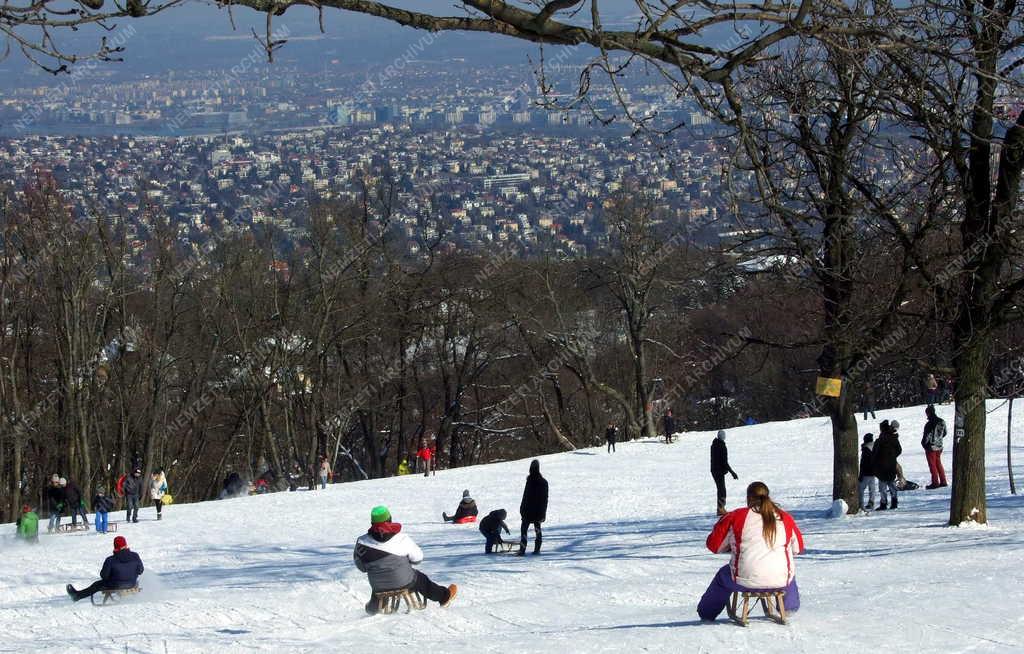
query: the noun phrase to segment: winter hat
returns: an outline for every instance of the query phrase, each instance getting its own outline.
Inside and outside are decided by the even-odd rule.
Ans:
[[[726,432],[723,430],[718,430],[716,438],[724,442],[726,437]]]
[[[865,443],[869,443],[873,442],[874,438],[873,434],[871,433],[866,433],[863,438],[863,442]]]
[[[51,482],[54,483],[58,483],[60,482],[60,478],[58,474],[53,474],[51,478]]]
[[[464,499],[465,498],[469,498],[470,496],[470,492],[467,488],[466,490],[464,490],[462,495]]]
[[[66,478],[61,477],[59,480],[59,483],[61,487],[65,487],[67,484],[68,483]]]
[[[926,415],[930,418],[935,416],[936,414],[935,409],[933,405],[928,405],[925,410]]]
[[[371,511],[371,523],[376,524],[391,521],[391,515],[389,509],[385,506],[382,505],[374,507]]]
[[[23,505],[22,509],[22,513],[27,513],[31,512],[31,508],[30,506],[26,504],[27,505]]]
[[[892,432],[896,432],[899,428],[900,427],[900,423],[896,420],[892,420],[889,425]]]
[[[101,487],[97,489],[97,494],[101,496],[105,495],[105,489]]]
[[[123,536],[117,536],[114,540],[114,554],[128,547],[126,540]]]

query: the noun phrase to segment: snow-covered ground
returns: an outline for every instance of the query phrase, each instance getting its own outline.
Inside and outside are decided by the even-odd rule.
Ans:
[[[201,652],[679,652],[1024,652],[1024,610],[1020,601],[1024,550],[1024,498],[1009,496],[1005,463],[1005,404],[992,401],[988,451],[989,527],[946,528],[948,489],[903,493],[898,511],[831,520],[822,517],[830,504],[831,442],[827,420],[818,418],[730,429],[728,441],[731,461],[741,480],[729,480],[730,508],[737,506],[747,482],[764,479],[778,502],[793,513],[805,534],[807,553],[797,560],[803,607],[785,628],[757,619],[745,630],[721,618],[715,625],[702,624],[695,615],[696,601],[725,558],[705,551],[704,540],[714,521],[714,487],[708,471],[710,432],[684,434],[671,447],[657,442],[622,443],[612,456],[599,449],[541,457],[541,468],[551,487],[543,553],[540,557],[485,556],[477,527],[442,524],[441,511],[453,511],[464,487],[470,489],[483,512],[507,507],[514,533],[528,460],[439,472],[433,479],[413,476],[331,486],[325,491],[285,493],[170,507],[158,523],[151,507],[142,512],[142,522],[120,530],[147,565],[139,600],[104,608],[69,601],[63,585],[91,583],[113,539],[90,532],[42,537],[38,547],[13,542],[13,525],[2,526],[0,569],[0,651]],[[370,587],[351,562],[353,541],[367,528],[370,507],[383,503],[426,552],[421,569],[441,584],[458,583],[461,592],[450,608],[371,618],[362,612]],[[924,417],[919,407],[879,412],[878,418],[900,420],[905,474],[923,485],[928,482],[926,460],[918,444]],[[952,424],[952,406],[942,406],[939,414]],[[1024,463],[1024,447],[1016,446],[1015,457]]]

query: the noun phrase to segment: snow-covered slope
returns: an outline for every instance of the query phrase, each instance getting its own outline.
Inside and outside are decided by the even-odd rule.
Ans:
[[[797,560],[803,607],[786,628],[758,620],[744,630],[723,619],[712,625],[701,624],[694,613],[698,598],[725,558],[705,551],[704,540],[714,521],[714,486],[707,469],[711,433],[686,433],[671,446],[655,442],[622,443],[615,455],[598,448],[540,458],[551,491],[543,554],[538,557],[483,556],[483,539],[474,527],[441,524],[440,512],[453,510],[464,488],[470,489],[482,512],[507,507],[513,533],[528,460],[441,472],[429,479],[413,476],[331,486],[325,491],[286,493],[169,507],[162,523],[146,508],[138,525],[122,525],[121,532],[147,564],[140,599],[111,608],[71,603],[63,591],[67,582],[82,586],[93,580],[113,538],[89,532],[42,537],[39,547],[15,543],[4,525],[0,563],[0,651],[203,652],[695,652],[897,652],[1024,651],[1024,610],[1020,604],[1024,540],[1024,499],[1008,494],[1005,465],[1005,405],[991,401],[988,471],[990,525],[986,528],[946,528],[948,489],[903,493],[898,511],[831,520],[822,517],[830,504],[831,442],[827,420],[818,418],[730,429],[730,459],[741,480],[729,480],[730,508],[737,506],[747,482],[761,478],[801,525],[809,551]],[[351,563],[352,543],[367,527],[370,507],[384,503],[426,552],[421,569],[440,583],[458,583],[460,595],[448,610],[434,605],[412,615],[366,616],[362,610],[370,587]],[[924,415],[919,407],[879,412],[879,419],[899,419],[905,453],[901,459],[908,478],[927,484],[926,460],[918,445]],[[952,406],[942,406],[939,414],[952,424]]]

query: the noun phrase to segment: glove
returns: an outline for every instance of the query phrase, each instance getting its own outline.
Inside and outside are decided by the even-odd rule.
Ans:
[[[734,480],[736,480],[738,479],[738,475],[734,472],[731,473]]]

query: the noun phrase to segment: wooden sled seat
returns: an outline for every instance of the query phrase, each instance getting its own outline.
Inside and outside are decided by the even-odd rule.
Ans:
[[[762,607],[765,616],[779,624],[787,624],[784,602],[784,591],[779,591],[751,592],[736,592],[732,594],[727,607],[729,617],[740,626],[748,626],[751,599],[755,605],[759,603]],[[742,597],[742,611],[738,611],[740,598]]]
[[[406,608],[406,613],[410,613],[412,609],[421,610],[425,609],[426,605],[425,598],[417,592],[407,589],[399,589],[399,590],[380,592],[374,594],[378,604],[378,612],[384,614],[391,614],[397,612],[404,600]]]
[[[116,603],[125,597],[125,596],[137,594],[141,591],[141,587],[133,587],[135,588],[113,589],[99,591],[102,596],[102,600],[98,605],[105,605],[109,603]],[[96,595],[92,595],[90,599],[94,605],[97,605]]]
[[[89,525],[81,524],[64,524],[57,527],[58,531],[61,532],[87,531],[90,528]]]
[[[520,543],[515,541],[502,541],[497,543],[493,544],[493,551],[500,553],[512,553],[517,552],[520,546]]]

